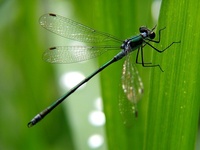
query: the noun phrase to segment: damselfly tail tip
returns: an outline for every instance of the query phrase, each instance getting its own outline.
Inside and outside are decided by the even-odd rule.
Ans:
[[[39,122],[42,118],[40,114],[37,114],[27,125],[29,128],[33,126]]]
[[[34,125],[31,120],[27,125],[28,127],[29,128],[33,126]]]

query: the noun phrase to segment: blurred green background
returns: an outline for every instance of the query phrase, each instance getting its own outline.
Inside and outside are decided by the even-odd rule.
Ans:
[[[2,0],[0,3],[0,68],[1,72],[0,85],[0,149],[9,150],[17,150],[30,149],[44,150],[49,149],[53,150],[72,149],[82,150],[91,149],[97,149],[102,150],[109,149],[113,150],[132,149],[152,149],[156,150],[167,149],[200,149],[200,137],[198,132],[199,102],[199,67],[198,51],[199,47],[200,31],[197,30],[200,24],[199,18],[194,14],[199,14],[200,1],[196,0],[191,0],[189,4],[184,0],[176,0],[163,1],[159,21],[157,21],[156,13],[158,15],[160,1],[138,0],[81,0],[77,1],[73,0],[46,0],[36,1],[14,0]],[[38,22],[39,17],[44,14],[49,12],[61,15],[77,21],[103,32],[109,33],[121,39],[125,39],[138,33],[138,29],[141,25],[145,25],[151,28],[157,23],[159,29],[165,26],[167,27],[162,36],[160,49],[164,47],[173,41],[181,40],[181,44],[173,46],[169,51],[161,55],[152,54],[151,48],[145,47],[145,60],[148,62],[158,63],[166,70],[162,74],[158,68],[144,68],[138,65],[137,67],[144,83],[145,91],[142,101],[138,103],[139,116],[132,127],[128,127],[124,125],[120,115],[118,105],[119,88],[122,65],[123,61],[114,64],[105,70],[99,75],[90,81],[87,85],[78,91],[42,121],[32,128],[28,128],[27,124],[35,115],[69,90],[61,84],[62,80],[60,78],[67,72],[71,72],[80,73],[86,77],[100,66],[112,58],[116,54],[116,50],[102,56],[98,59],[88,61],[83,63],[63,65],[54,65],[46,63],[42,59],[42,52],[49,47],[58,45],[62,46],[72,44],[69,40],[65,39],[47,31],[40,26]],[[101,115],[97,119],[102,119],[101,123],[96,125],[92,125],[91,117],[95,112]],[[102,110],[101,104],[99,99],[102,99],[104,104],[103,108],[106,116],[106,123],[104,128],[104,117],[101,112]],[[184,103],[183,107],[185,111],[179,110],[181,103]],[[159,98],[156,97],[160,91]],[[186,95],[181,94],[187,91]],[[184,81],[183,86],[181,81]]]

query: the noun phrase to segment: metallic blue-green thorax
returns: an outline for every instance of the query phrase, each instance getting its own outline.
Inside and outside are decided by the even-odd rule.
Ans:
[[[122,58],[126,55],[130,53],[131,52],[132,52],[140,47],[141,47],[141,46],[143,43],[143,38],[141,34],[140,35],[134,36],[132,38],[125,40],[121,46],[122,51],[115,56],[116,59],[118,60]]]

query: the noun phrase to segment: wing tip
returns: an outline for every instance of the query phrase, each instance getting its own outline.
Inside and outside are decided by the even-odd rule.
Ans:
[[[56,17],[57,15],[53,13],[49,13],[48,15],[51,16]]]

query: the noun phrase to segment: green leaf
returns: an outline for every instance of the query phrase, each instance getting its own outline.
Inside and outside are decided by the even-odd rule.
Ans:
[[[102,72],[101,75],[102,90],[104,105],[104,110],[106,114],[106,128],[108,149],[113,149],[117,150],[126,149],[144,149],[144,142],[146,127],[146,108],[147,104],[146,97],[148,93],[148,73],[150,69],[145,70],[145,74],[142,74],[142,70],[139,74],[142,76],[145,87],[145,93],[143,99],[138,103],[139,115],[135,120],[133,115],[134,125],[130,127],[123,124],[123,119],[119,111],[119,94],[121,91],[121,87],[119,87],[121,80],[122,66],[124,59],[121,60],[121,61],[114,64]],[[139,33],[138,28],[143,25],[148,25],[148,27],[152,28],[151,18],[150,14],[151,2],[149,1],[135,1],[127,0],[125,1],[115,1],[115,3],[110,2],[106,1],[102,1],[103,4],[100,4],[100,6],[104,6],[104,8],[111,8],[109,9],[96,9],[100,11],[99,20],[103,20],[105,25],[104,27],[106,32],[117,36],[121,39],[125,39],[135,35]],[[101,65],[113,57],[118,52],[115,51],[111,54],[100,58],[100,63]],[[148,61],[150,54],[145,47],[145,57]],[[138,65],[137,68],[140,70],[144,69]],[[135,56],[135,52],[131,53]]]
[[[176,1],[172,0],[168,1],[163,0],[159,20],[159,25],[158,29],[166,26],[166,28],[163,32],[162,37],[162,48],[168,45],[172,42],[181,40],[181,44],[175,44],[161,55],[157,54],[153,56],[153,60],[159,61],[166,72],[161,73],[156,70],[152,69],[150,81],[149,105],[147,126],[146,149],[162,149],[162,150],[166,149],[175,150],[180,149],[182,150],[195,149],[196,138],[199,112],[200,100],[199,88],[200,83],[199,76],[200,75],[199,68],[200,64],[199,59],[199,44],[200,32],[193,30],[199,28],[200,22],[196,17],[199,12],[200,2],[196,0],[190,1],[186,1],[180,0]]]
[[[164,71],[164,74],[157,68],[140,68],[140,73],[143,78],[145,87],[144,96],[141,102],[139,102],[139,118],[131,128],[124,126],[118,108],[118,99],[121,65],[119,62],[103,72],[101,75],[102,83],[102,91],[107,122],[106,127],[107,137],[107,141],[109,149],[163,149],[194,149],[196,140],[200,101],[199,100],[199,66],[199,57],[198,55],[200,35],[198,31],[200,20],[195,17],[199,14],[199,2],[194,0],[192,1],[179,1],[171,0],[169,1],[163,1],[157,29],[157,34],[159,29],[165,27],[167,28],[163,31],[160,44],[154,44],[157,48],[162,49],[166,47],[174,41],[181,41],[181,43],[172,45],[168,50],[161,54],[151,49],[154,55],[151,60],[153,64],[160,64]],[[146,16],[148,8],[150,9],[150,4],[141,4],[142,7],[147,9],[140,9],[140,12],[134,11],[139,9],[132,4],[132,12],[128,1],[120,5],[119,3],[110,4],[105,2],[104,6],[108,7],[112,7],[112,11],[108,9],[100,14],[104,16],[104,20],[108,17],[106,25],[112,26],[109,32],[115,31],[115,35],[126,35],[131,33],[135,33],[128,29],[137,29],[139,26],[135,26],[134,22],[141,23],[140,19]],[[107,58],[102,58],[100,62],[105,62]],[[148,50],[146,45],[145,50],[145,57]],[[148,71],[151,70],[150,79],[148,76]],[[117,5],[119,4],[120,6],[120,14]],[[137,16],[141,16],[138,20]]]
[[[38,21],[41,14],[36,15],[38,1],[5,1],[1,4],[0,15],[2,20],[0,24],[0,43],[1,47],[0,54],[0,67],[1,73],[0,84],[1,82],[0,91],[1,91],[0,98],[0,118],[1,122],[0,129],[0,133],[1,149],[21,149],[19,150],[28,149],[65,149],[66,145],[69,149],[73,148],[71,140],[70,133],[67,123],[63,121],[64,115],[62,109],[57,109],[57,113],[52,114],[46,121],[40,123],[40,125],[30,129],[27,126],[28,121],[37,113],[49,105],[52,100],[57,98],[56,91],[56,83],[53,78],[54,74],[52,66],[42,61],[41,55],[46,48],[44,45],[45,43],[44,37],[41,33],[42,31]],[[55,123],[57,127],[55,131]]]

